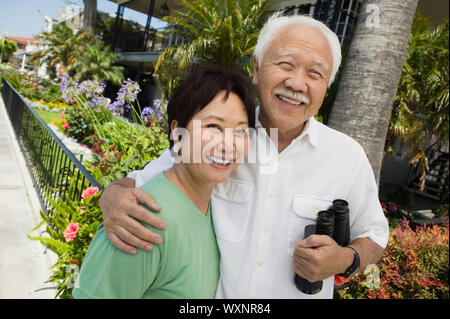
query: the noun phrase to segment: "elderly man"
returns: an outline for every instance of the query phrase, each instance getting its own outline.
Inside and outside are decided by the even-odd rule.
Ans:
[[[349,137],[318,122],[313,117],[322,105],[327,88],[333,81],[341,60],[340,46],[337,37],[322,23],[309,17],[297,16],[283,17],[278,14],[270,18],[260,33],[254,55],[254,71],[253,82],[256,86],[260,103],[256,118],[258,130],[249,149],[249,156],[256,153],[257,163],[242,163],[231,175],[229,179],[215,188],[211,199],[215,232],[221,255],[220,278],[216,294],[217,298],[333,298],[333,274],[345,274],[350,275],[370,264],[376,263],[381,257],[388,238],[388,226],[379,202],[377,187],[370,164],[361,146]],[[149,249],[160,240],[157,235],[141,225],[137,219],[162,230],[166,226],[161,219],[138,205],[143,204],[153,211],[161,210],[151,196],[136,188],[159,172],[171,167],[170,151],[166,151],[161,157],[147,165],[144,170],[131,173],[127,178],[118,181],[104,191],[100,202],[105,220],[105,228],[112,243],[120,249],[133,253],[136,248]],[[314,235],[304,238],[304,226],[315,223],[317,212],[329,208],[333,199],[345,199],[349,203],[351,238],[349,247],[340,247],[330,236]],[[311,282],[323,280],[323,288],[319,293],[311,295],[305,294],[298,290],[294,282],[295,273]],[[268,135],[273,128],[277,128],[278,138]],[[263,157],[261,149],[266,150]]]

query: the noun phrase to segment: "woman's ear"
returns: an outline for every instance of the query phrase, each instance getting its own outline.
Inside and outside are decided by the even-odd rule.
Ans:
[[[173,120],[170,125],[171,132],[175,132],[176,128],[178,127],[178,123],[177,120]],[[172,137],[170,138],[173,138],[174,143],[179,141],[178,136],[177,134],[172,134]]]
[[[178,127],[178,122],[175,120],[173,120],[170,125],[171,133],[170,139],[171,138],[173,142],[172,152],[178,155],[179,159],[181,158],[182,154],[182,145],[180,141],[181,140],[180,136],[182,136],[182,132],[179,132],[180,129],[183,129]],[[176,160],[177,164],[180,161]]]

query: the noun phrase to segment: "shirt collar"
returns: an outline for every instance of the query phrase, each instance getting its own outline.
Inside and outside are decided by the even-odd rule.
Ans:
[[[318,125],[319,125],[317,121],[313,116],[306,121],[305,126],[301,134],[290,143],[294,143],[304,138],[307,138],[311,145],[316,146],[318,146],[319,142],[318,133],[319,135],[318,129]],[[258,128],[263,128],[263,127],[259,120],[259,116],[260,106],[258,106],[255,111],[255,117],[256,115],[255,123],[255,127]]]

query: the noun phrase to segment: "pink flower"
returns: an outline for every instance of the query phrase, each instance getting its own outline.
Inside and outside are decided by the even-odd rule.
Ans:
[[[69,128],[69,124],[68,123],[64,123],[62,126],[63,129],[65,130]]]
[[[74,237],[75,237],[77,233],[79,228],[79,224],[77,223],[70,223],[63,233],[63,234],[65,238],[66,242],[72,241]]]
[[[61,114],[60,117],[62,119],[64,119],[64,114]]]
[[[37,87],[34,88],[36,92],[37,91],[40,89]]]
[[[391,202],[388,203],[389,209],[390,212],[394,212],[398,210],[398,208],[395,203]]]
[[[80,209],[79,213],[82,214],[83,214],[87,211],[84,209]]]
[[[98,187],[87,187],[82,193],[82,198],[85,199],[86,199],[94,195],[99,192],[99,191]]]
[[[385,203],[381,203],[381,206],[384,213],[386,213],[387,209],[387,205]]]

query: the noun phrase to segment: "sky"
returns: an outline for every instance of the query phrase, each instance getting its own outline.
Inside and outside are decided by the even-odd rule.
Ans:
[[[0,0],[0,38],[5,30],[9,36],[31,37],[45,30],[45,21],[38,9],[46,15],[52,18],[56,17],[59,8],[65,6],[67,2],[82,5],[84,1],[80,0]],[[130,9],[125,8],[124,13],[124,18],[135,21],[145,26],[146,22],[146,15]],[[117,4],[107,0],[97,0],[97,10],[109,13],[115,13],[117,10]],[[164,26],[159,19],[152,18],[151,26],[157,28]]]

